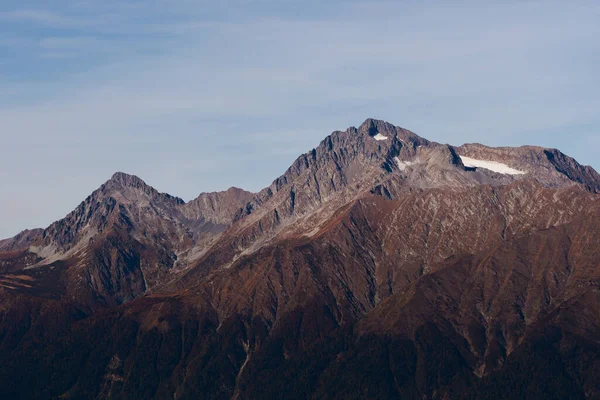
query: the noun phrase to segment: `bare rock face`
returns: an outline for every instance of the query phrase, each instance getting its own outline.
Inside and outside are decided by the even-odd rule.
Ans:
[[[230,225],[235,214],[252,195],[236,188],[220,193],[201,194],[196,200],[186,204],[182,199],[157,191],[138,177],[118,172],[62,220],[57,221],[44,230],[26,231],[14,238],[1,243],[3,251],[18,251],[14,256],[6,257],[5,270],[11,270],[20,263],[22,267],[40,269],[56,268],[56,264],[67,266],[65,273],[76,285],[57,284],[63,292],[79,299],[84,303],[119,304],[131,300],[169,278],[175,267],[184,262],[180,259],[190,248],[198,247]],[[91,288],[93,296],[88,293]]]
[[[127,230],[133,230],[137,224],[143,225],[145,218],[152,219],[156,217],[168,217],[175,207],[184,203],[181,199],[173,197],[167,194],[162,194],[146,184],[140,178],[122,173],[115,173],[113,177],[93,193],[72,212],[63,219],[56,222],[46,229],[43,234],[44,244],[56,246],[59,250],[67,250],[80,242],[115,226]]]
[[[252,198],[254,194],[238,188],[233,187],[224,192],[202,193],[195,199],[186,204],[182,208],[182,214],[190,220],[201,221],[207,221],[225,227],[230,225],[233,221],[235,217]]]
[[[492,148],[477,144],[455,146],[432,142],[383,121],[368,119],[358,127],[332,133],[311,151],[299,157],[284,174],[256,195],[236,188],[216,193],[203,193],[190,202],[157,191],[137,177],[118,172],[63,219],[42,230],[27,231],[0,243],[0,384],[8,398],[331,398],[431,398],[594,398],[600,396],[597,373],[600,357],[600,264],[600,175],[556,150],[537,147]]]
[[[295,237],[315,233],[328,218],[353,201],[369,193],[380,195],[389,199],[396,199],[410,189],[429,189],[438,188],[457,189],[484,185],[501,186],[521,181],[535,181],[544,187],[559,188],[582,185],[589,191],[596,192],[597,180],[600,176],[594,171],[563,155],[560,159],[571,160],[562,162],[565,166],[561,169],[545,154],[552,151],[534,147],[508,148],[495,149],[479,145],[466,145],[459,147],[431,142],[409,131],[379,120],[367,119],[360,127],[334,132],[320,143],[318,147],[298,158],[286,172],[254,197],[236,216],[236,224],[222,236],[216,248],[237,249],[232,256],[231,251],[219,251],[219,256],[210,260],[213,265],[227,265],[243,254],[250,254],[279,237]],[[470,157],[481,162],[499,164],[501,171],[514,169],[518,174],[465,166],[462,157]]]
[[[600,175],[589,166],[582,166],[574,159],[565,155],[556,149],[548,149],[532,146],[525,146],[518,148],[492,148],[478,144],[467,144],[455,149],[459,154],[477,159],[488,160],[511,165],[523,171],[527,175],[548,187],[562,187],[576,184],[582,184],[589,190],[596,193],[600,190]]]
[[[555,167],[556,171],[563,174],[572,181],[584,185],[587,189],[596,193],[600,193],[600,176],[594,169],[589,166],[581,166],[577,161],[555,149],[545,149],[544,153],[550,163]]]
[[[40,240],[40,238],[43,233],[43,229],[34,229],[32,230],[24,230],[14,237],[9,239],[0,240],[0,251],[13,251],[20,250],[28,248],[31,244],[35,243]]]

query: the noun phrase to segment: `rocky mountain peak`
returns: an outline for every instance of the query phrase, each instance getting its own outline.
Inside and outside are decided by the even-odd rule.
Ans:
[[[106,182],[108,185],[125,187],[140,188],[144,189],[150,187],[142,179],[134,175],[129,174],[122,172],[115,172],[110,179]]]
[[[299,157],[284,174],[255,196],[237,214],[231,235],[243,244],[234,244],[240,249],[258,247],[263,241],[285,229],[292,236],[312,231],[337,210],[365,193],[377,194],[390,199],[396,199],[412,189],[462,190],[483,185],[502,186],[521,181],[531,181],[545,188],[564,188],[580,183],[595,192],[599,186],[596,172],[581,166],[569,157],[537,147],[494,148],[475,143],[458,147],[429,141],[412,132],[381,120],[368,118],[358,128],[351,127],[344,131],[335,131],[328,136],[313,150]]]
[[[98,197],[116,197],[116,199],[127,203],[132,202],[141,201],[143,197],[159,201],[163,201],[174,205],[186,203],[181,199],[168,194],[159,192],[139,177],[122,172],[116,172],[111,178],[96,191],[91,195]]]
[[[64,218],[55,222],[44,230],[42,245],[55,247],[62,251],[70,249],[83,240],[86,241],[95,236],[113,228],[130,230],[136,227],[143,229],[149,228],[156,229],[152,225],[158,217],[172,219],[177,207],[186,203],[181,199],[158,191],[138,177],[121,172],[117,172],[113,176],[90,195],[74,210]]]
[[[372,118],[368,118],[357,128],[353,128],[361,135],[366,135],[382,143],[392,143],[395,138],[406,146],[414,147],[429,144],[429,141],[410,131],[394,125],[385,121]]]
[[[195,199],[181,207],[182,212],[185,217],[192,220],[205,221],[224,226],[231,224],[235,216],[255,194],[236,187],[231,187],[225,191],[219,192],[202,193]]]
[[[117,172],[67,216],[43,231],[43,243],[64,250],[76,243],[112,229],[136,232],[136,237],[151,242],[166,231],[179,243],[188,242],[203,246],[206,240],[234,225],[234,232],[247,231],[248,243],[275,234],[287,226],[300,227],[303,220],[310,226],[327,218],[336,210],[364,193],[380,194],[389,199],[397,198],[408,188],[463,188],[481,185],[501,186],[520,180],[532,179],[549,188],[567,187],[579,183],[592,192],[600,192],[600,177],[592,168],[583,166],[557,150],[531,146],[494,148],[478,144],[468,144],[458,147],[429,141],[410,131],[381,120],[368,118],[359,126],[331,133],[315,149],[298,157],[286,172],[257,194],[233,187],[221,192],[203,193],[188,203],[179,198],[158,191],[135,175]],[[41,235],[33,235],[25,242],[30,243]]]
[[[368,118],[359,126],[358,131],[360,133],[369,135],[370,137],[374,137],[380,134],[384,136],[394,136],[396,133],[396,127],[388,122],[371,118]]]

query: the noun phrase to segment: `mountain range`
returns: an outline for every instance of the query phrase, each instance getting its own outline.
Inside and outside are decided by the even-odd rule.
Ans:
[[[393,399],[495,399],[499,398],[600,399],[600,174],[559,151],[535,146],[493,148],[478,144],[455,146],[433,142],[384,121],[368,119],[358,127],[331,133],[313,150],[298,157],[286,172],[257,194],[233,187],[224,192],[204,193],[189,202],[154,189],[139,178],[118,171],[68,215],[44,229],[29,230],[0,242],[0,385],[4,398],[57,399]]]

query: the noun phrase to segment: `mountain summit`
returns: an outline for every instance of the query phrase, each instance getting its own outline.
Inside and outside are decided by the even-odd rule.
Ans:
[[[384,121],[368,119],[359,126],[331,133],[314,149],[298,157],[285,172],[257,194],[233,187],[223,192],[203,193],[189,203],[156,190],[137,177],[119,172],[85,199],[74,211],[45,229],[26,231],[0,243],[0,384],[8,398],[236,398],[325,398],[594,398],[600,396],[596,371],[600,361],[600,297],[599,293],[600,175],[557,150],[531,146],[495,148],[477,144],[457,146],[433,142]]]

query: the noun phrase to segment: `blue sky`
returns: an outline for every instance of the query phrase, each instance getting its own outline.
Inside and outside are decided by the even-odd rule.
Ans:
[[[582,162],[600,168],[596,150],[600,148],[600,1],[342,1],[242,0],[215,2],[186,0],[104,1],[1,1],[0,8],[0,237],[10,236],[25,228],[44,227],[67,213],[117,170],[138,175],[158,189],[190,200],[202,191],[221,190],[233,185],[255,191],[267,185],[300,154],[313,148],[331,131],[359,124],[368,117],[384,119],[433,140],[454,144],[480,142],[491,145],[535,144],[558,148]]]

